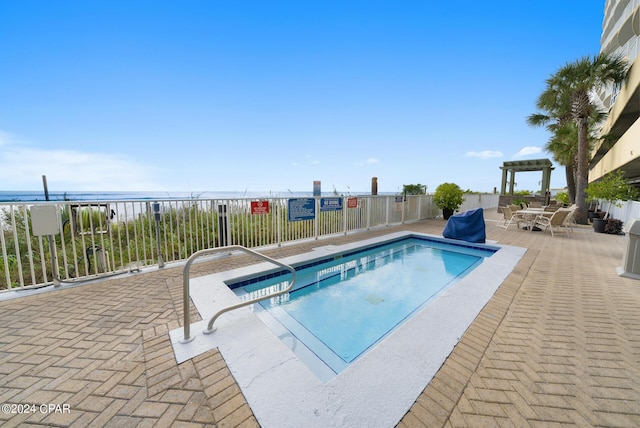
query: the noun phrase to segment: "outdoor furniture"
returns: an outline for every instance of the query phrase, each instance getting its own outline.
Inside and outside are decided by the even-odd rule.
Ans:
[[[544,215],[544,209],[540,208],[530,208],[526,209],[519,210],[515,213],[522,217],[522,222],[526,223],[527,225],[526,229],[530,231],[541,231],[541,229],[536,229],[535,224],[535,219],[539,216]]]
[[[536,217],[533,223],[533,227],[539,226],[543,228],[543,230],[550,229],[552,237],[555,236],[555,233],[567,233],[567,235],[570,235],[572,231],[568,224],[567,220],[572,211],[567,209],[558,209],[549,217],[544,215],[540,215]]]
[[[558,205],[550,205],[540,208],[536,208],[534,209],[539,211],[537,216],[540,216],[550,218],[556,210],[557,211],[562,206]],[[532,217],[531,220],[535,220],[535,215],[533,219]]]
[[[498,222],[497,221],[496,227],[508,228],[511,218],[513,214],[509,208],[509,207],[504,206],[506,207],[500,207],[500,211],[502,214],[502,216]]]
[[[542,203],[538,201],[533,201],[528,204],[528,208],[542,208]]]
[[[575,212],[577,208],[577,204],[572,204],[566,209],[570,212],[565,221],[565,223],[571,225],[575,225],[577,224],[575,218]]]
[[[514,212],[510,207],[506,206],[502,208],[503,218],[498,222],[496,226],[506,229],[513,223],[515,222],[518,228],[520,228],[520,223],[528,223],[524,216],[520,215],[518,212]]]

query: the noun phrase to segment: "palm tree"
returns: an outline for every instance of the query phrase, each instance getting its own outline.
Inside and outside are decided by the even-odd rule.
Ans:
[[[628,65],[625,59],[607,54],[600,54],[593,57],[587,56],[572,63],[568,63],[547,80],[547,88],[540,96],[536,105],[546,106],[546,111],[551,112],[559,124],[565,124],[568,118],[574,121],[577,127],[578,137],[576,173],[576,200],[577,210],[575,214],[576,221],[581,224],[587,224],[587,212],[586,189],[588,182],[589,150],[589,124],[592,117],[598,110],[596,105],[591,98],[591,94],[596,90],[610,84],[621,84],[625,82],[628,74]]]
[[[538,113],[530,115],[527,119],[527,123],[532,126],[539,126],[546,125],[547,130],[552,134],[545,147],[546,151],[552,153],[554,161],[565,167],[565,172],[569,199],[571,203],[575,203],[576,194],[577,159],[578,137],[578,130],[575,122],[552,117],[552,113],[548,112],[549,114]],[[607,117],[605,112],[594,110],[589,127],[589,153],[593,148],[597,139],[607,139],[610,137],[606,136],[598,138],[594,137],[602,121]],[[539,104],[538,108],[543,109]]]
[[[554,160],[565,167],[565,172],[569,199],[571,203],[575,203],[576,195],[576,183],[577,139],[577,128],[573,122],[571,122],[563,126],[559,127],[547,143],[545,149],[553,154]]]
[[[538,99],[535,106],[544,113],[539,112],[528,116],[527,121],[528,124],[535,127],[544,126],[552,135],[546,145],[545,150],[552,153],[554,160],[565,167],[565,172],[569,197],[571,203],[575,203],[576,188],[575,184],[577,156],[577,128],[571,119],[569,98],[552,90],[547,89]],[[549,89],[553,83],[552,80],[548,78],[547,83]]]
[[[539,98],[537,106],[540,110],[546,110],[547,114],[537,113],[530,115],[527,119],[528,124],[535,127],[546,125],[547,129],[552,135],[546,145],[545,150],[552,153],[554,160],[565,167],[565,172],[567,183],[567,187],[570,201],[575,204],[575,171],[577,144],[577,132],[572,132],[577,129],[572,122],[567,122],[567,120],[556,116],[552,106],[543,106]]]

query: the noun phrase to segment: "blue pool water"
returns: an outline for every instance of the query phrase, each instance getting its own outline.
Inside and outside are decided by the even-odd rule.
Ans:
[[[406,320],[431,299],[474,269],[484,258],[492,255],[496,250],[492,248],[450,244],[439,240],[413,237],[348,253],[312,263],[308,266],[296,267],[297,275],[294,290],[288,294],[262,301],[261,306],[285,329],[278,329],[281,338],[295,338],[295,347],[303,345],[335,373],[339,373]],[[252,298],[287,286],[291,274],[276,273],[230,285],[240,297]]]

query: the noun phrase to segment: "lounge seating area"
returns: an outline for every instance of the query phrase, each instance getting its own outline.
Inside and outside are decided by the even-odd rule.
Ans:
[[[517,228],[529,231],[541,231],[545,232],[549,230],[553,238],[558,233],[562,233],[571,234],[571,226],[575,225],[574,212],[576,207],[575,204],[565,208],[558,204],[543,207],[531,206],[523,208],[517,205],[506,206],[501,208],[502,213],[502,217],[495,226],[505,229],[508,229],[510,225],[515,224]],[[520,224],[524,224],[523,228]]]
[[[571,232],[571,224],[567,221],[570,215],[574,212],[568,209],[561,208],[557,210],[550,216],[542,214],[536,217],[533,222],[533,227],[540,227],[543,231],[550,230],[552,237],[559,233],[565,233],[570,236]]]
[[[501,228],[508,229],[511,224],[515,224],[519,230],[521,223],[527,223],[527,221],[523,215],[516,212],[518,211],[514,211],[510,205],[506,207],[502,207],[502,211],[503,217],[497,222],[496,226]]]

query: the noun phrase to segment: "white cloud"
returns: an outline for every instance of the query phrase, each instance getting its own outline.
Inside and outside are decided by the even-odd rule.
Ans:
[[[56,150],[36,149],[12,144],[0,153],[0,181],[5,189],[26,190],[38,189],[42,182],[42,175],[46,175],[49,188],[67,191],[89,190],[94,191],[121,190],[152,190],[161,186],[153,178],[157,170],[120,155],[64,150]]]
[[[494,151],[486,150],[484,151],[478,152],[472,151],[465,153],[466,158],[467,157],[476,157],[482,159],[498,158],[503,156],[503,153],[499,151]]]
[[[367,165],[371,165],[379,163],[379,160],[375,158],[370,158],[363,161],[358,161],[354,162],[354,165],[357,166],[361,167]]]
[[[293,166],[312,165],[316,165],[321,163],[322,162],[316,159],[315,159],[313,155],[309,154],[305,155],[305,160],[303,163],[295,162],[295,160],[292,164]]]
[[[516,153],[514,157],[523,157],[533,155],[540,153],[543,149],[539,147],[532,146],[528,146],[523,148],[517,153]]]

